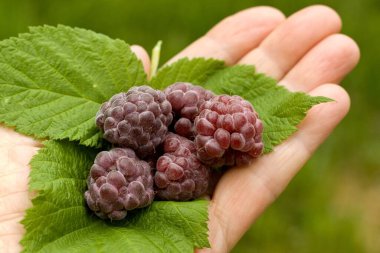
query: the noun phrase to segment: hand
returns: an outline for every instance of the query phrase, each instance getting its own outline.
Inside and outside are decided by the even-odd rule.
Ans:
[[[284,189],[292,178],[348,112],[350,102],[347,93],[337,84],[354,68],[359,59],[359,49],[353,40],[344,35],[338,34],[341,28],[340,17],[330,8],[322,6],[314,6],[302,10],[286,19],[279,11],[269,7],[258,7],[245,10],[223,20],[207,33],[176,56],[171,61],[183,57],[209,57],[223,59],[229,66],[238,63],[255,65],[259,72],[263,72],[279,80],[281,84],[294,91],[303,91],[315,96],[324,96],[332,98],[335,102],[318,105],[311,110],[305,119],[299,126],[299,131],[282,144],[276,147],[274,152],[260,158],[248,167],[229,170],[222,178],[217,187],[210,206],[210,220],[209,224],[211,249],[202,249],[197,252],[228,252],[237,242],[268,205],[272,203]],[[29,169],[28,163],[40,146],[38,142],[17,133],[14,130],[0,127],[0,252],[19,252],[21,248],[19,242],[25,230],[19,223],[25,213],[25,209],[31,206],[30,198],[27,188]],[[140,47],[134,45],[133,50],[143,62],[147,73],[150,66],[148,54]]]

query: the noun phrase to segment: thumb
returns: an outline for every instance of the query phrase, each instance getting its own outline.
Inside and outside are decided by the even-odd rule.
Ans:
[[[132,52],[134,52],[137,57],[142,63],[145,71],[148,76],[150,72],[150,59],[148,54],[144,48],[138,45],[133,45],[130,47]]]

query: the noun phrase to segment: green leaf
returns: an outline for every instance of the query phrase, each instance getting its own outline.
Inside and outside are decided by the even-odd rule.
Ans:
[[[207,238],[207,211],[208,201],[201,200],[188,202],[155,201],[150,207],[130,212],[125,220],[116,222],[103,221],[98,218],[87,209],[84,200],[83,195],[86,188],[86,180],[91,166],[98,150],[78,145],[74,142],[60,141],[46,141],[45,145],[33,159],[31,163],[30,188],[38,192],[38,196],[33,199],[33,207],[28,210],[25,218],[22,222],[26,229],[26,233],[21,242],[24,247],[24,252],[144,252],[193,252],[195,247],[200,248],[209,246]]]
[[[16,131],[39,138],[78,140],[81,144],[98,147],[101,136],[94,123],[94,117],[101,104],[116,93],[127,90],[132,86],[147,83],[146,76],[141,63],[126,43],[120,40],[114,40],[104,35],[78,28],[44,26],[31,28],[29,33],[0,42],[0,122],[4,123],[9,126],[16,126]]]
[[[304,93],[298,92],[291,92],[282,86],[278,85],[277,81],[263,74],[256,74],[253,66],[243,65],[237,65],[230,67],[223,67],[218,60],[193,59],[193,60],[184,59],[162,69],[157,75],[155,82],[161,82],[162,88],[176,81],[188,81],[205,87],[219,94],[239,95],[250,101],[262,120],[264,125],[263,139],[264,143],[264,152],[267,153],[273,150],[274,146],[279,144],[285,140],[297,130],[297,126],[306,115],[307,111],[316,104],[332,101],[331,99],[323,97],[312,97]],[[187,70],[197,69],[201,69],[207,75],[202,75],[202,73],[185,75]]]
[[[183,58],[170,65],[162,67],[155,77],[153,77],[150,83],[151,86],[157,89],[162,89],[169,85],[179,81],[184,82],[198,83],[201,84],[205,82],[208,78],[220,70],[224,68],[224,63],[225,62],[213,59],[195,58],[190,60],[187,58]]]

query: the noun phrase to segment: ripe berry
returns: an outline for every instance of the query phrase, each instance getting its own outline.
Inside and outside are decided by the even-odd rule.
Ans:
[[[262,134],[263,130],[263,125],[257,114],[249,102],[238,96],[221,95],[203,103],[200,107],[201,112],[195,120],[195,126],[197,134],[195,140],[198,157],[206,164],[212,165],[212,167],[219,167],[225,165],[231,166],[248,164],[252,159],[260,156],[263,150]]]
[[[195,131],[194,127],[193,122],[195,118],[199,113],[199,108],[202,103],[209,100],[214,97],[214,94],[210,91],[207,90],[202,87],[194,85],[190,83],[181,82],[177,82],[169,86],[165,89],[165,93],[169,102],[171,103],[175,117],[174,131],[178,134],[185,137],[192,139],[195,137]]]
[[[144,158],[149,156],[155,153],[155,148],[162,142],[164,137],[173,118],[171,105],[167,100],[165,95],[162,91],[155,90],[148,86],[140,86],[138,87],[133,87],[126,93],[120,93],[115,95],[108,101],[103,104],[96,117],[96,123],[98,127],[104,131],[104,138],[113,144],[117,144],[123,147],[129,147],[136,151],[139,157]]]
[[[109,151],[103,151],[98,154],[90,171],[88,182],[88,189],[85,193],[85,199],[90,209],[98,216],[103,219],[119,220],[125,218],[127,211],[144,207],[150,205],[154,197],[152,169],[147,162],[143,161],[138,158],[133,150],[126,148],[115,148]]]
[[[209,170],[207,167],[200,162],[196,155],[196,149],[195,145],[192,141],[173,133],[169,133],[164,140],[163,147],[165,154],[158,159],[156,165],[156,171],[154,179],[157,192],[156,196],[162,199],[169,200],[183,201],[197,198],[206,192],[208,188]]]

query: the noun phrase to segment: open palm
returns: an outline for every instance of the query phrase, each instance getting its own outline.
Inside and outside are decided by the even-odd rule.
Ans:
[[[305,119],[299,126],[299,131],[269,154],[262,157],[248,167],[232,169],[227,172],[218,184],[210,206],[210,222],[209,222],[211,249],[203,249],[198,252],[211,251],[221,253],[229,251],[264,210],[284,189],[292,178],[342,119],[349,110],[349,96],[338,84],[353,68],[359,60],[359,50],[354,41],[345,35],[339,34],[341,23],[339,16],[330,8],[322,6],[312,6],[298,12],[286,19],[282,13],[270,7],[256,7],[238,13],[223,20],[207,33],[176,56],[171,61],[183,57],[208,57],[221,59],[230,65],[239,63],[255,65],[258,71],[272,76],[289,89],[332,98],[335,102],[318,105],[311,110]],[[19,252],[21,248],[19,242],[25,230],[19,223],[25,213],[26,208],[31,207],[30,194],[27,187],[29,168],[28,163],[40,146],[37,141],[17,133],[13,130],[0,126],[0,252]],[[140,47],[134,45],[133,50],[143,62],[146,70],[150,67],[149,59],[145,51]]]

